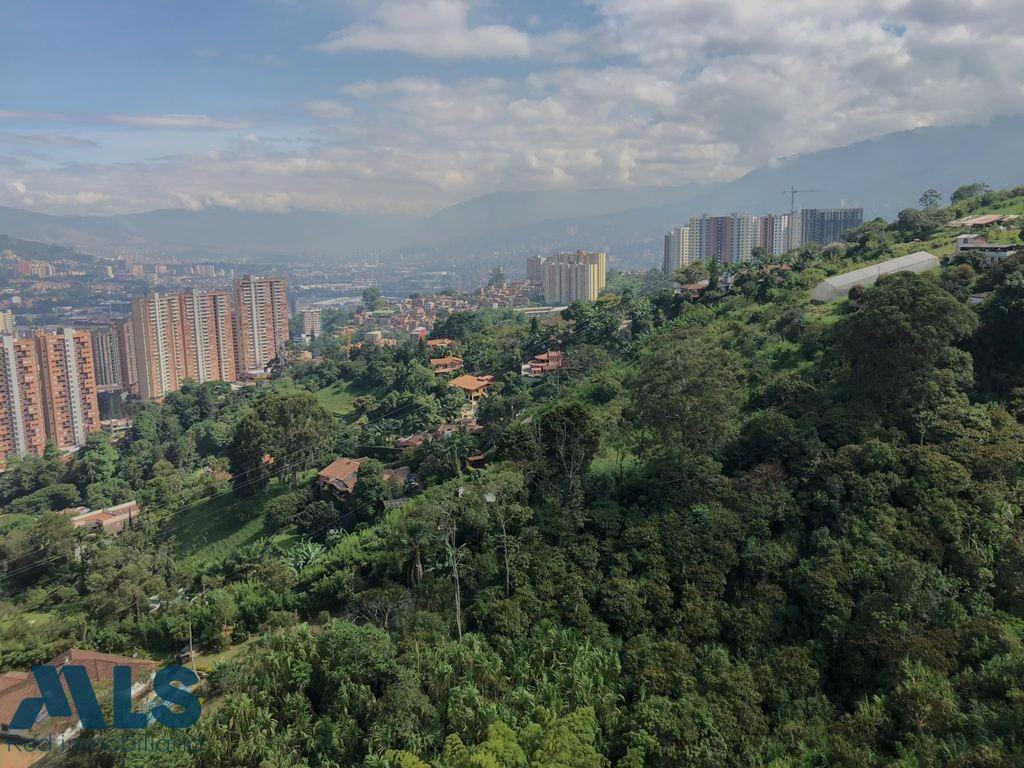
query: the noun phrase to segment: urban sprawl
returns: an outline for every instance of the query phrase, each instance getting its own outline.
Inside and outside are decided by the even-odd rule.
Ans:
[[[19,326],[14,313],[25,306],[17,293],[0,296],[0,466],[8,455],[42,454],[47,444],[70,453],[83,446],[89,433],[103,429],[116,437],[129,427],[127,399],[160,400],[189,381],[222,381],[245,387],[270,376],[290,355],[311,353],[288,349],[289,340],[307,343],[323,334],[322,315],[333,301],[296,308],[289,298],[284,277],[243,276],[234,280],[232,289],[202,287],[202,283],[224,274],[212,265],[191,265],[187,269],[188,290],[149,292],[125,302],[123,296],[106,297],[107,307],[123,301],[128,315],[101,322]],[[426,339],[432,325],[455,312],[487,308],[514,308],[533,313],[552,312],[574,302],[594,302],[607,285],[608,263],[604,252],[578,251],[526,258],[526,281],[495,280],[473,294],[443,293],[382,302],[376,307],[358,306],[332,334],[344,339],[348,348],[364,345],[391,346],[403,339]],[[782,253],[808,242],[828,243],[863,222],[862,208],[840,209],[805,209],[787,214],[702,215],[666,234],[663,269],[667,273],[697,262],[736,264]],[[24,281],[68,280],[88,274],[77,264],[58,266],[46,259],[25,259],[8,250],[2,255],[11,271]],[[126,275],[140,280],[163,278],[169,270],[163,265],[129,264]],[[457,365],[458,358],[437,358],[440,369]],[[549,361],[532,361],[529,365],[543,369]],[[105,277],[116,277],[109,265]]]

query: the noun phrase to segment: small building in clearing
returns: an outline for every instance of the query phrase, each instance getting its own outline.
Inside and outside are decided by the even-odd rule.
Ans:
[[[546,373],[567,367],[567,362],[563,352],[558,350],[554,351],[549,351],[536,355],[530,362],[522,364],[521,374],[530,377],[538,377],[542,376]]]
[[[456,342],[454,340],[446,338],[440,338],[436,339],[430,339],[426,341],[427,346],[432,350],[444,349],[455,346]]]
[[[112,507],[96,510],[82,512],[70,518],[71,524],[76,528],[84,528],[91,531],[102,531],[109,535],[118,535],[138,521],[141,515],[140,505],[135,501],[130,501]]]
[[[819,302],[826,302],[847,297],[851,288],[858,286],[864,287],[874,284],[880,277],[901,272],[923,273],[938,268],[940,263],[934,255],[926,251],[920,251],[892,259],[873,265],[826,278],[813,289],[812,300]]]

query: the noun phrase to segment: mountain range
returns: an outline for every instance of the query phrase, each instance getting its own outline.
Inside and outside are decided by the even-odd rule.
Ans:
[[[628,259],[655,258],[664,231],[704,212],[780,212],[790,209],[789,186],[812,190],[798,195],[797,207],[863,206],[866,217],[893,217],[900,209],[915,205],[921,192],[932,187],[947,195],[962,184],[981,180],[999,188],[1024,182],[1024,116],[1006,116],[982,125],[922,128],[889,134],[837,148],[776,160],[733,181],[708,185],[497,192],[455,204],[428,216],[352,215],[315,211],[270,213],[222,208],[158,210],[144,213],[101,216],[59,216],[0,206],[0,234],[72,246],[101,256],[132,252],[148,256],[267,260],[271,258],[366,261],[403,255],[455,263],[475,257],[570,248],[602,248]]]

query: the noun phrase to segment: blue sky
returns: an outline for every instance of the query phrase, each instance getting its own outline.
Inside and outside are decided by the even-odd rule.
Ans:
[[[268,210],[427,211],[488,191],[569,186],[666,185],[731,178],[777,156],[806,152],[919,125],[968,122],[1019,110],[1024,98],[1024,19],[1015,0],[850,0],[840,5],[829,0],[599,0],[557,3],[468,0],[238,0],[159,2],[4,0],[0,40],[0,203],[45,211],[91,213],[216,205]]]

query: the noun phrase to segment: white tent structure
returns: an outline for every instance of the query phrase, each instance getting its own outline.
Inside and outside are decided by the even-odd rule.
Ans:
[[[812,292],[812,299],[821,303],[847,297],[850,289],[855,286],[869,286],[883,276],[900,272],[910,272],[919,273],[929,271],[939,267],[939,262],[936,256],[926,251],[919,251],[910,254],[885,261],[877,264],[829,277],[817,285]]]

